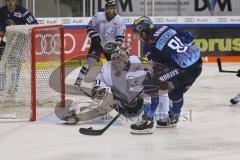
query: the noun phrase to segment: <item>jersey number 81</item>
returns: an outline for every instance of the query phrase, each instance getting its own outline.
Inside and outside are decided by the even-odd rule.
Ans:
[[[175,50],[179,53],[182,53],[187,51],[188,47],[189,46],[184,45],[181,41],[180,39],[175,36],[174,37],[174,38],[170,40],[170,43],[169,41],[168,45],[171,49]]]

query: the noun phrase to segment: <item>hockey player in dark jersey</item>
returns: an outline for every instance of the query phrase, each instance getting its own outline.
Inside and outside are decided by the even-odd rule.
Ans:
[[[169,98],[172,102],[172,106],[169,113],[170,123],[175,124],[178,122],[183,104],[184,100],[184,94],[191,86],[195,81],[200,74],[202,70],[202,61],[200,56],[200,52],[198,48],[192,44],[193,40],[193,35],[189,32],[177,30],[169,26],[163,26],[159,28],[155,27],[151,19],[147,17],[142,17],[135,20],[133,25],[133,29],[135,33],[144,44],[143,54],[144,53],[148,59],[148,60],[155,64],[154,71],[155,69],[156,74],[154,75],[162,81],[168,81],[173,83],[174,89],[168,94]],[[144,129],[148,123],[140,123],[132,126],[132,129]],[[162,71],[157,68],[163,65],[167,67],[164,74],[160,76],[158,73]],[[148,117],[145,119],[151,119],[154,117]]]
[[[15,25],[32,24],[37,24],[37,21],[31,13],[31,12],[24,8],[24,7],[17,5],[16,4],[16,0],[6,0],[6,6],[0,8],[0,60],[5,46],[4,37],[4,35],[6,31],[6,27],[11,25]]]

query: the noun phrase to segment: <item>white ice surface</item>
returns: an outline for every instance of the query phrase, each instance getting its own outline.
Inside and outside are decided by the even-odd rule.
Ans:
[[[98,122],[97,124],[91,123],[69,126],[58,124],[58,120],[54,116],[52,108],[38,108],[38,121],[34,122],[8,123],[0,123],[0,160],[177,160],[240,160],[240,105],[230,106],[229,99],[236,95],[240,90],[240,79],[233,74],[223,74],[218,72],[215,64],[205,64],[202,74],[195,84],[186,94],[184,108],[183,112],[184,116],[179,123],[178,128],[166,129],[154,129],[154,134],[150,135],[137,136],[129,134],[129,127],[132,122],[121,119],[119,120],[101,136],[95,137],[80,135],[78,131],[79,127],[87,127],[92,126],[95,128],[100,128],[104,127],[107,121],[103,123]],[[238,64],[226,64],[226,68],[236,70],[240,68]],[[72,76],[67,80],[74,81],[74,77]],[[78,100],[83,99],[81,96]],[[190,109],[192,113],[190,116]]]

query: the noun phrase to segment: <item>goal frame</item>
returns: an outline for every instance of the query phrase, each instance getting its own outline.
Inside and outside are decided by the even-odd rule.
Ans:
[[[37,108],[37,104],[36,79],[36,44],[35,42],[36,38],[36,34],[37,30],[44,29],[44,28],[48,29],[59,28],[61,33],[61,38],[60,60],[60,67],[61,73],[60,77],[61,89],[61,102],[62,106],[65,106],[65,69],[64,64],[65,60],[64,49],[64,26],[62,25],[50,25],[48,26],[37,26],[32,28],[31,38],[32,42],[31,55],[32,55],[31,74],[32,74],[31,79],[32,83],[31,84],[31,95],[32,93],[31,100],[31,104],[32,114],[30,118],[30,121],[36,121],[37,117],[37,112],[36,114]]]

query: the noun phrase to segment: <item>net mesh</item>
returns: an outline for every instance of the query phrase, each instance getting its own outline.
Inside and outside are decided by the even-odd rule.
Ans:
[[[59,27],[42,26],[36,29],[34,38],[32,40],[32,31],[35,26],[26,25],[12,26],[8,27],[5,35],[7,41],[3,55],[0,64],[0,119],[30,119],[33,113],[32,102],[33,96],[32,91],[36,89],[36,103],[41,106],[45,103],[50,103],[54,104],[57,102],[61,101],[61,90],[62,86],[61,81],[61,68],[60,70],[61,60],[61,28]],[[36,88],[32,88],[32,65],[34,58],[36,61]],[[34,43],[35,49],[32,53],[33,45]],[[35,59],[33,56],[35,53]]]

